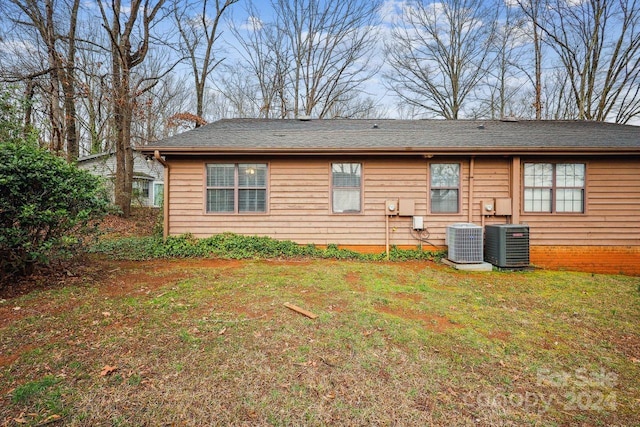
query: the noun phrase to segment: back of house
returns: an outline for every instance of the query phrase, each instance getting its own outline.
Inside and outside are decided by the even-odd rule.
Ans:
[[[403,247],[444,248],[448,226],[461,223],[478,225],[521,224],[529,228],[531,259],[533,265],[640,274],[640,127],[581,121],[306,120],[230,119],[217,122],[138,149],[144,154],[156,156],[165,166],[165,235],[189,233],[201,238],[224,232],[265,236],[321,245],[336,244],[361,251],[382,251],[388,244]]]

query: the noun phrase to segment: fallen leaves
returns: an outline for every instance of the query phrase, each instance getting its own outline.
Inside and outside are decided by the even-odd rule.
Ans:
[[[99,375],[104,377],[110,375],[118,369],[117,366],[105,365],[101,371]]]
[[[52,414],[43,419],[34,425],[42,426],[54,423],[62,418],[62,416],[58,414]],[[18,417],[13,418],[13,421],[18,424],[29,424],[33,425],[33,421],[26,418],[25,419],[25,413],[21,413]],[[26,415],[27,416],[34,417],[38,417],[39,414],[35,413],[30,413]]]

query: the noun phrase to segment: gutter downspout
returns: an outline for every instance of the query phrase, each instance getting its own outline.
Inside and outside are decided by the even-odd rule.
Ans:
[[[170,169],[169,165],[160,155],[159,150],[154,150],[154,158],[160,163],[164,166],[164,179],[163,202],[163,239],[166,240],[168,236],[169,229],[169,210],[170,176]]]
[[[511,191],[512,206],[511,219],[511,223],[516,224],[520,223],[521,188],[521,161],[520,156],[515,156],[512,158]]]
[[[475,158],[473,155],[470,159],[469,172],[469,181],[468,212],[468,223],[473,223],[473,216],[474,194],[474,176]]]

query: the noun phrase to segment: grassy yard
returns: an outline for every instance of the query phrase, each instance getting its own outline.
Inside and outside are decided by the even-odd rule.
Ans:
[[[444,425],[617,426],[640,425],[640,284],[639,278],[550,271],[462,273],[431,262],[291,261],[162,260],[138,262],[95,259],[91,263],[85,278],[66,286],[46,287],[0,302],[0,425],[250,425]],[[319,315],[312,320],[282,306],[287,301]]]

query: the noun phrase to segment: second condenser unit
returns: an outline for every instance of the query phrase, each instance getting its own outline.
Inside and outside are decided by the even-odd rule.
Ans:
[[[507,268],[517,268],[526,267],[530,265],[529,236],[529,229],[528,225],[516,224],[501,224],[497,225],[489,225],[485,226],[484,251],[484,260],[498,267]]]
[[[481,226],[470,223],[456,223],[446,227],[446,244],[448,247],[448,259],[453,262],[458,263],[483,263],[483,231]]]

